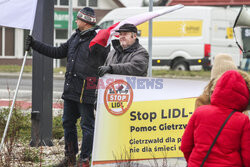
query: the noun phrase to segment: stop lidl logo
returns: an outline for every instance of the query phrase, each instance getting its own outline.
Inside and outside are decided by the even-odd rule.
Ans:
[[[109,112],[114,115],[121,115],[125,113],[128,110],[132,103],[133,99],[133,92],[132,88],[126,81],[122,80],[116,80],[107,86],[104,93],[104,100],[105,106],[108,111]]]

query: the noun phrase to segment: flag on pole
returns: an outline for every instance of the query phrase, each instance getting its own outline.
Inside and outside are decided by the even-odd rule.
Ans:
[[[121,26],[127,23],[133,24],[136,26],[141,24],[149,20],[157,17],[174,11],[180,9],[184,7],[184,5],[180,4],[179,5],[175,5],[170,7],[167,7],[163,9],[150,12],[147,12],[133,16],[130,17],[120,22],[114,24],[108,28],[99,31],[96,36],[90,43],[89,48],[90,48],[97,43],[98,44],[105,47],[109,45],[111,41],[112,36],[115,34],[115,30],[118,30],[120,26]]]
[[[108,43],[109,45],[111,39],[110,36],[111,38],[111,33],[112,29],[114,29],[120,22],[114,24],[113,25],[106,29],[103,29],[99,30],[95,38],[90,42],[89,47],[90,48],[97,43],[98,44],[104,47],[108,46]]]
[[[123,25],[128,23],[133,24],[136,26],[141,24],[149,20],[157,17],[174,11],[180,9],[184,7],[184,5],[180,4],[176,5],[170,7],[166,7],[160,10],[153,11],[149,12],[147,12],[130,17],[120,22],[120,24],[116,27],[115,27],[114,31],[119,29],[119,27]]]
[[[34,20],[36,11],[37,1],[38,0],[0,0],[0,12],[1,10],[0,19],[0,26],[12,27],[15,28],[28,29],[32,30],[33,28]]]

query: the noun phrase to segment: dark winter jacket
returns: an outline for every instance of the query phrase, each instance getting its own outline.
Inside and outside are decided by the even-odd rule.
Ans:
[[[249,91],[245,81],[238,71],[227,71],[218,79],[211,97],[211,105],[204,105],[197,108],[191,117],[182,137],[181,148],[189,167],[199,167],[220,128],[228,116],[233,110],[237,110],[231,117],[226,124],[221,132],[206,161],[203,167],[250,167],[250,122],[248,117],[241,112],[246,109],[249,99]]]
[[[62,97],[63,99],[67,99],[75,101],[93,104],[96,98],[95,91],[98,79],[97,76],[97,70],[99,66],[103,65],[107,57],[109,51],[109,47],[107,48],[101,46],[97,44],[93,46],[89,50],[89,44],[92,39],[96,36],[96,32],[97,28],[91,28],[91,29],[81,32],[77,29],[76,31],[67,42],[59,46],[61,47],[53,47],[45,44],[38,41],[34,41],[31,45],[33,49],[49,57],[58,59],[67,57],[67,62],[65,78],[64,91]]]
[[[147,74],[149,58],[148,52],[139,44],[138,39],[137,39],[135,43],[128,48],[124,50],[121,48],[119,40],[114,40],[113,39],[112,44],[114,48],[109,54],[107,59],[105,63],[105,65],[110,65],[112,68],[112,74],[130,75],[139,76],[146,76]]]

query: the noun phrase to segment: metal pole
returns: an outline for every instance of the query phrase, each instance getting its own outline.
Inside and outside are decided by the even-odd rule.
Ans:
[[[149,22],[149,28],[148,26],[149,30],[148,43],[149,62],[148,71],[148,77],[152,77],[152,19],[150,19]],[[150,0],[149,3],[149,10],[150,12],[153,11],[153,0]]]
[[[53,146],[52,139],[52,120],[53,116],[52,112],[53,92],[53,59],[52,59],[41,54],[34,50],[32,60],[32,107],[31,118],[32,122],[31,133],[31,139],[30,146],[35,146],[35,147],[43,145],[49,146]],[[53,45],[54,20],[54,2],[52,1],[38,0],[36,14],[33,31],[34,37],[37,40],[48,44]]]
[[[86,7],[89,7],[89,0],[86,0]]]
[[[73,16],[72,15],[73,11],[72,6],[72,0],[69,0],[68,16],[69,17],[68,20],[68,38],[70,38],[72,33],[72,22]]]
[[[25,53],[21,69],[19,76],[18,82],[16,88],[13,100],[12,101],[11,109],[10,110],[7,121],[4,132],[3,136],[1,141],[0,150],[1,151],[5,138],[8,128],[9,124],[12,114],[12,113],[16,99],[16,98],[18,91],[22,76],[26,60],[28,52],[29,51],[25,51]],[[30,35],[32,35],[32,29],[30,32]]]
[[[2,56],[5,57],[5,27],[2,27]]]

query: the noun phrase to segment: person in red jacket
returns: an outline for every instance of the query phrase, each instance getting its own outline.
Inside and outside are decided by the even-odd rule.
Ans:
[[[181,150],[183,153],[189,167],[199,167],[207,153],[220,128],[228,116],[233,110],[237,110],[230,118],[224,127],[219,136],[208,157],[205,162],[204,167],[250,167],[250,122],[248,117],[241,112],[246,109],[249,101],[249,91],[245,81],[238,71],[231,70],[226,72],[220,77],[213,88],[212,87],[213,92],[211,96],[211,104],[198,107],[190,119],[182,137]]]

